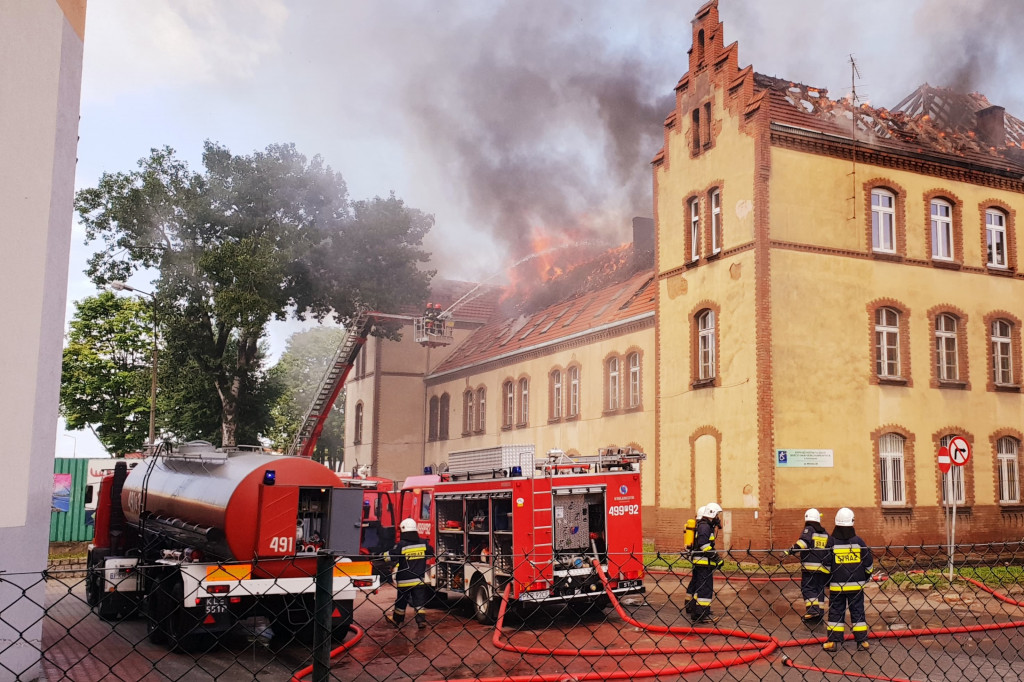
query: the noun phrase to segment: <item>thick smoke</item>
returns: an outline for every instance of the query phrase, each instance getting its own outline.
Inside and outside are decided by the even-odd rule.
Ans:
[[[635,44],[611,45],[613,38],[590,5],[568,6],[535,0],[505,3],[491,12],[454,26],[437,40],[437,47],[410,76],[405,110],[431,159],[457,187],[473,225],[491,232],[513,258],[532,252],[538,242],[606,241],[613,244],[628,240],[632,215],[652,215],[650,160],[662,144],[662,122],[673,106],[672,85],[685,69],[689,24],[685,19],[678,28],[678,45],[654,58]]]

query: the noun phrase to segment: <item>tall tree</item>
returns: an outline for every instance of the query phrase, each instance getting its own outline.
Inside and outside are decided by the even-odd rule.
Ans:
[[[273,408],[274,428],[271,437],[276,447],[286,451],[291,445],[305,415],[317,394],[320,382],[345,336],[343,329],[328,327],[318,327],[293,334],[288,340],[286,349],[275,366],[270,371],[275,383],[281,390],[279,397]],[[344,401],[340,395],[325,423],[312,457],[335,468],[342,462],[344,443]]]
[[[317,157],[308,160],[291,145],[274,145],[249,155],[235,155],[221,145],[205,143],[202,173],[193,172],[170,148],[154,149],[133,172],[104,174],[96,187],[79,191],[75,203],[89,241],[101,240],[104,247],[91,258],[87,272],[97,284],[126,279],[139,269],[155,269],[154,291],[162,329],[169,347],[184,347],[183,356],[208,378],[219,399],[222,444],[237,445],[247,391],[258,368],[259,344],[269,320],[311,314],[319,318],[332,314],[345,322],[358,304],[387,309],[423,301],[431,273],[418,268],[429,257],[420,247],[433,219],[393,197],[350,203],[344,180]]]
[[[119,297],[109,291],[75,303],[76,313],[70,324],[67,344],[63,352],[60,410],[70,429],[90,428],[107,450],[117,456],[139,449],[147,442],[150,410],[150,386],[152,366],[152,306],[133,298]]]

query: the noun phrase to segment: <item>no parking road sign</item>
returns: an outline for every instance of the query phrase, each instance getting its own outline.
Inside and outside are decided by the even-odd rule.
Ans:
[[[954,465],[959,466],[965,465],[970,460],[970,445],[963,437],[957,436],[950,440],[948,447],[949,455]]]

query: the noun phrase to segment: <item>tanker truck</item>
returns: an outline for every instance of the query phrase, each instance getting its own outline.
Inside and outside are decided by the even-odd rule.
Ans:
[[[250,447],[219,449],[206,442],[192,442],[173,450],[165,447],[129,472],[123,462],[101,483],[94,541],[88,548],[86,598],[101,618],[110,620],[140,613],[146,617],[149,641],[176,649],[192,649],[207,635],[227,632],[241,620],[260,617],[269,620],[276,635],[311,643],[318,551],[330,550],[334,556],[332,637],[342,639],[352,623],[354,600],[361,590],[374,590],[380,585],[369,562],[358,560],[362,491],[342,486],[335,472],[308,458],[278,455]]]

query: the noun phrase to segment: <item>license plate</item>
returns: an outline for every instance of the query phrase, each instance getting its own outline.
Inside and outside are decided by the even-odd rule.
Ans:
[[[618,581],[618,589],[624,589],[640,587],[643,583],[643,581],[638,579],[633,580],[622,580]]]
[[[228,606],[226,597],[211,597],[206,599],[206,614],[215,614],[226,613]]]
[[[522,594],[520,598],[522,600],[542,600],[550,598],[550,590],[541,590],[539,591],[527,592]]]

